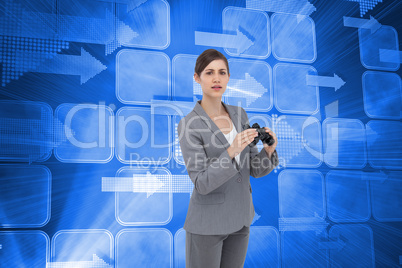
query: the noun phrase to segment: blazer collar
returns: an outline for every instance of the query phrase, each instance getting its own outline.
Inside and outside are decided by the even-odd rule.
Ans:
[[[194,112],[198,114],[202,120],[204,120],[206,124],[210,129],[213,133],[215,133],[217,137],[221,142],[223,145],[227,145],[228,148],[230,145],[225,137],[219,128],[214,122],[208,115],[205,111],[200,104],[202,100],[198,100],[195,105],[194,109]],[[241,123],[240,107],[228,105],[224,103],[221,100],[221,102],[226,109],[238,133],[239,133],[244,130],[243,129],[242,122]],[[239,112],[237,111],[239,108]]]

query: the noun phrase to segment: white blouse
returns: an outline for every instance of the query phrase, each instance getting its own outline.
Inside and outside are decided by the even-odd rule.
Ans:
[[[232,129],[228,134],[224,134],[222,131],[222,133],[228,141],[230,145],[231,143],[232,145],[232,141],[233,142],[235,138],[238,133],[232,121]],[[235,156],[235,161],[236,161],[239,166],[240,164],[239,165],[240,158],[240,154],[239,154]],[[234,163],[233,163],[235,167],[236,167]]]

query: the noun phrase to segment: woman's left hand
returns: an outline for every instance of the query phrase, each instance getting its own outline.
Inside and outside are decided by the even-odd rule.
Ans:
[[[266,151],[269,157],[271,157],[272,153],[275,151],[278,141],[275,133],[267,127],[264,127],[266,131],[267,132],[274,138],[275,142],[274,144],[270,146],[264,143],[263,144],[264,148]]]

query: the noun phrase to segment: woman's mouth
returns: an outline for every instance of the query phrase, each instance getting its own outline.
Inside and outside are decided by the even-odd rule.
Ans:
[[[219,86],[214,86],[212,87],[214,90],[218,90],[217,91],[221,89],[223,87]]]

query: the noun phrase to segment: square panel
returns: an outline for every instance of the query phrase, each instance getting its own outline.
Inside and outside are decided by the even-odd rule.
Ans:
[[[173,238],[171,233],[166,229],[160,229],[156,228],[152,229],[148,228],[142,228],[140,229],[124,229],[119,232],[116,237],[116,268],[132,268],[134,263],[136,267],[173,267]]]
[[[116,95],[120,102],[125,104],[144,105],[150,105],[152,99],[156,99],[159,96],[170,97],[170,60],[168,56],[162,52],[128,49],[123,49],[118,52],[116,56]]]
[[[364,110],[368,117],[382,119],[395,119],[397,120],[402,118],[402,91],[401,78],[397,74],[393,73],[382,72],[366,71],[362,77],[364,104]]]
[[[343,168],[362,169],[366,164],[366,150],[365,127],[363,123],[359,120],[355,119],[331,118],[328,118],[324,120],[322,127],[323,131],[324,160],[327,165],[334,168]]]
[[[0,263],[1,267],[26,267],[45,268],[49,268],[50,242],[48,235],[41,231],[5,231],[0,232]]]
[[[273,102],[272,95],[273,97],[272,82],[272,71],[270,66],[266,62],[236,59],[229,59],[230,71],[230,79],[225,92],[223,96],[228,104],[242,107],[247,111],[267,112],[273,108]]]
[[[116,112],[116,156],[121,163],[128,164],[138,164],[142,163],[155,164],[164,164],[170,161],[171,155],[171,121],[170,116],[165,115],[151,114],[151,108],[131,107],[123,107]]]
[[[112,109],[105,105],[83,104],[63,104],[58,106],[55,112],[55,156],[59,161],[69,163],[107,163],[113,158],[114,136],[114,117]]]
[[[305,63],[313,63],[317,56],[316,44],[315,23],[309,16],[301,16],[297,14],[274,13],[271,18],[273,54],[278,60],[285,61]]]
[[[317,71],[312,66],[293,64],[278,63],[274,67],[273,71],[274,91],[274,98],[275,106],[281,113],[302,114],[310,115],[318,112],[320,106],[319,99],[319,90],[318,86],[308,85],[307,80],[307,76],[310,75],[317,76]]]
[[[263,11],[234,7],[226,7],[222,13],[222,20],[223,32],[229,34],[238,36],[238,40],[234,43],[230,44],[232,47],[230,48],[226,45],[223,44],[225,48],[225,52],[231,56],[254,58],[260,58],[264,59],[268,57],[271,51],[270,41],[269,20],[268,15]],[[239,38],[240,35],[243,38]]]
[[[20,101],[0,100],[0,161],[25,162],[43,162],[51,157],[53,146],[53,112],[51,108],[48,104],[40,102]]]
[[[51,267],[107,267],[113,266],[114,257],[113,236],[108,230],[98,229],[72,229],[70,230],[60,230],[52,237],[52,247],[51,258],[53,263]]]
[[[41,227],[47,224],[51,216],[50,212],[51,206],[51,184],[52,176],[50,171],[46,166],[0,165],[0,226],[4,228],[28,228]]]
[[[315,168],[321,165],[323,156],[322,152],[321,137],[321,125],[317,118],[313,117],[308,117],[284,115],[278,117],[273,115],[272,122],[273,120],[273,130],[276,134],[278,139],[278,145],[277,147],[278,155],[283,166],[290,167],[308,167]]]
[[[278,179],[279,205],[280,218],[315,218],[319,217],[324,219],[326,214],[325,207],[324,192],[324,178],[320,171],[314,170],[298,170],[296,169],[292,170],[288,169],[280,172]]]
[[[367,176],[370,176],[370,173],[358,171],[348,171],[344,170],[340,171],[332,170],[327,173],[326,178],[327,209],[329,218],[334,222],[361,222],[368,221],[371,215],[369,190]]]
[[[385,25],[381,25],[379,29],[373,33],[370,29],[359,28],[358,32],[359,32],[360,59],[363,66],[368,69],[394,71],[398,70],[400,65],[399,61],[386,61],[381,59],[381,55],[380,50],[383,49],[388,50],[399,51],[398,36],[397,31],[393,27]]]
[[[371,166],[376,169],[391,169],[402,170],[402,141],[401,137],[402,129],[402,123],[397,121],[386,121],[372,120],[367,123],[366,128],[367,143],[368,157],[368,161]]]
[[[331,267],[375,267],[375,256],[374,249],[373,232],[369,226],[360,224],[352,225],[346,224],[348,225],[333,225],[329,231],[329,237],[331,245],[330,252],[330,263]]]
[[[116,205],[116,220],[121,224],[125,226],[165,225],[172,219],[173,209],[172,182],[172,176],[168,169],[160,167],[148,168],[136,168],[124,167],[119,169],[116,175],[114,184],[118,186],[121,191],[117,191],[115,195]]]

